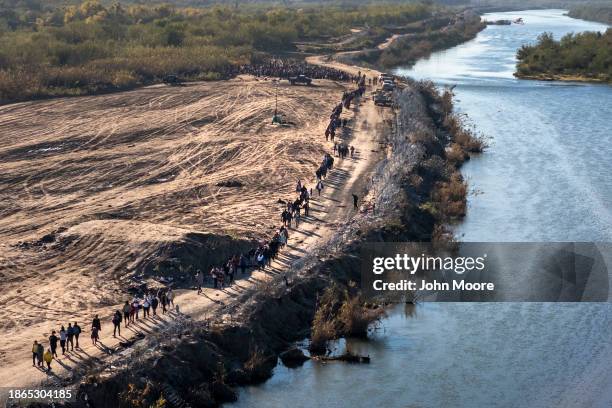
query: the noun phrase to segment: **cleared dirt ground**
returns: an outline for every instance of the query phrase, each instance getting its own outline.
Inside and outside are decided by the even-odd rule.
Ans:
[[[256,291],[272,278],[329,243],[338,227],[358,213],[352,206],[352,193],[363,194],[381,154],[379,143],[387,129],[391,111],[376,107],[368,97],[341,113],[349,125],[337,134],[337,140],[355,146],[355,158],[337,159],[321,194],[311,198],[311,214],[290,230],[289,244],[266,271],[251,271],[223,290],[207,287],[200,296],[192,288],[178,289],[175,302],[182,311],[140,320],[112,338],[110,316],[126,299],[126,284],[131,276],[140,280],[140,271],[156,262],[158,253],[181,244],[201,258],[202,248],[210,258],[222,250],[232,250],[246,239],[269,238],[273,227],[280,224],[281,199],[293,199],[296,179],[314,186],[314,173],[325,152],[332,152],[333,142],[325,142],[324,133],[333,106],[340,101],[343,91],[355,85],[318,80],[314,87],[296,87],[248,77],[233,80],[176,87],[156,86],[118,94],[26,103],[0,107],[0,329],[4,335],[0,347],[0,386],[68,385],[92,369],[108,369],[126,363],[131,347],[119,353],[110,353],[122,343],[168,329],[179,319],[206,320],[212,316],[233,319],[219,313],[241,293]],[[40,340],[47,347],[50,331],[77,319],[83,328],[81,347],[55,360],[51,374],[31,367],[31,341]],[[95,313],[102,318],[101,344],[95,348],[89,341],[89,323]],[[283,126],[271,125],[277,86],[279,110],[289,123]],[[368,197],[361,197],[360,212],[369,212]],[[239,181],[243,187],[221,187],[216,184]],[[202,237],[212,237],[213,249],[208,241],[197,241]],[[353,67],[337,66],[352,72]]]
[[[272,228],[280,224],[278,198],[293,198],[292,189],[297,179],[311,178],[325,151],[324,130],[329,113],[344,89],[342,84],[329,81],[317,81],[314,87],[291,87],[285,80],[277,85],[271,81],[244,76],[234,80],[173,87],[157,86],[110,95],[60,99],[17,104],[0,108],[0,328],[4,334],[18,333],[24,326],[82,313],[106,305],[116,304],[124,290],[116,278],[135,272],[151,254],[193,232],[219,233],[248,238],[268,237]],[[290,124],[280,126],[271,124],[277,89],[279,110]],[[59,230],[55,242],[43,243],[40,238]],[[239,181],[244,187],[219,187],[218,182]]]

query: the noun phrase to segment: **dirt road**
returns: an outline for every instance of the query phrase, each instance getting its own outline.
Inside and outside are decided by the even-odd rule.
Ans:
[[[138,322],[135,326],[124,330],[124,338],[112,338],[108,321],[103,328],[101,348],[90,345],[88,328],[94,312],[107,319],[126,297],[118,278],[133,271],[150,254],[196,230],[255,238],[267,237],[280,216],[278,198],[292,198],[295,181],[300,178],[313,187],[314,172],[326,150],[331,152],[333,145],[322,137],[333,105],[338,102],[345,85],[328,81],[318,81],[315,87],[291,87],[243,76],[235,80],[175,87],[153,87],[119,94],[18,104],[0,108],[0,179],[2,200],[0,206],[0,276],[2,280],[0,326],[5,335],[0,347],[0,385],[35,384],[48,379],[62,381],[92,365],[106,364],[105,350],[140,333],[145,334],[175,318],[177,313]],[[350,123],[338,137],[356,148],[355,158],[337,159],[321,197],[315,196],[310,217],[291,232],[289,244],[268,271],[251,273],[226,290],[207,288],[202,296],[191,290],[178,291],[177,302],[181,312],[197,319],[206,319],[241,291],[255,290],[259,282],[281,272],[330,237],[335,228],[353,215],[352,193],[360,194],[377,157],[377,136],[384,125],[384,111],[366,99],[343,115]],[[31,367],[30,350],[33,339],[44,340],[58,325],[77,320],[85,330],[80,341],[87,346],[58,360],[52,376]],[[32,243],[63,226],[59,236],[70,238],[68,246],[55,250],[52,245],[15,245],[20,242]],[[279,107],[289,124],[279,127],[270,124],[277,88]],[[238,181],[247,188],[217,187],[218,182]]]

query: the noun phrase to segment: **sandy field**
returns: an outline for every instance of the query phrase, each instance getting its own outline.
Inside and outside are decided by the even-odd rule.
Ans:
[[[156,86],[110,95],[61,99],[14,104],[0,108],[0,276],[2,283],[0,294],[0,330],[10,335],[31,324],[58,319],[115,303],[123,292],[116,278],[134,272],[150,254],[192,232],[220,233],[252,238],[268,236],[272,227],[279,224],[278,198],[292,198],[291,188],[299,178],[311,177],[325,152],[324,121],[344,89],[342,84],[329,81],[316,81],[316,87],[299,87],[246,76],[230,81],[190,84],[183,86]],[[279,110],[289,124],[281,126],[271,124],[277,91]],[[238,180],[244,187],[219,187],[217,183]],[[55,242],[45,242],[45,235],[57,232]]]
[[[128,296],[125,281],[136,277],[167,247],[192,240],[195,233],[208,236],[227,235],[232,239],[267,239],[280,223],[281,199],[293,199],[297,178],[314,187],[314,170],[318,167],[325,152],[332,152],[333,143],[323,137],[330,113],[345,89],[354,89],[352,84],[318,80],[310,88],[243,76],[233,80],[172,86],[159,85],[115,94],[22,103],[0,107],[0,327],[6,340],[0,343],[0,385],[24,386],[50,382],[57,385],[71,383],[90,368],[110,367],[121,363],[121,357],[108,352],[123,342],[138,339],[184,317],[205,320],[244,291],[252,290],[325,244],[340,224],[353,217],[352,193],[360,194],[367,185],[370,173],[380,157],[379,143],[391,111],[376,107],[367,97],[342,114],[349,124],[335,139],[356,147],[355,157],[336,161],[322,195],[312,198],[311,215],[290,233],[289,244],[265,273],[253,271],[225,290],[206,288],[200,296],[191,288],[176,290],[181,312],[139,321],[114,339],[108,331],[110,316]],[[46,343],[51,330],[76,319],[84,329],[80,348],[55,361],[53,374],[31,367],[31,343],[35,339]],[[96,312],[104,319],[100,346],[89,345],[89,323]],[[285,122],[282,126],[271,124],[276,97]],[[368,211],[368,202],[362,202],[360,211]]]

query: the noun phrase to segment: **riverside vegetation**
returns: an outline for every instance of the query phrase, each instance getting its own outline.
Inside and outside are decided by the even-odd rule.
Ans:
[[[571,8],[568,13],[569,17],[592,21],[601,22],[607,24],[612,24],[612,5],[608,4],[600,3],[602,4],[590,4],[578,5]]]
[[[227,78],[233,74],[236,66],[260,61],[268,56],[296,51],[295,43],[299,41],[328,41],[335,37],[351,34],[352,27],[402,26],[430,16],[438,9],[434,6],[421,4],[352,6],[309,6],[302,8],[248,5],[237,9],[223,6],[199,8],[178,8],[168,5],[153,6],[112,4],[108,5],[90,0],[71,6],[45,6],[33,0],[27,8],[14,0],[3,0],[0,8],[0,103],[44,97],[87,94],[125,89],[161,81],[165,75],[174,74],[184,79],[202,80]]]
[[[595,32],[587,32],[575,34],[569,33],[556,42],[551,33],[542,33],[534,45],[524,45],[517,51],[517,70],[515,74],[518,78],[556,80],[572,80],[612,82],[612,29],[608,29],[605,33]]]
[[[454,239],[447,229],[448,224],[465,216],[467,204],[467,184],[460,172],[460,166],[474,154],[482,153],[487,146],[486,140],[472,128],[468,127],[460,115],[454,111],[452,90],[447,88],[441,91],[430,81],[412,82],[409,89],[398,95],[398,128],[393,134],[394,151],[380,177],[379,183],[384,184],[377,198],[377,204],[385,227],[360,225],[359,238],[354,246],[358,248],[360,242],[388,241],[445,241]],[[384,304],[392,299],[365,299],[359,287],[360,276],[337,278],[322,291],[318,299],[311,325],[309,349],[313,355],[327,353],[331,341],[344,337],[367,337],[370,326],[385,316]],[[352,267],[347,267],[338,261],[341,266],[330,270],[359,269],[359,258],[354,257]],[[387,200],[390,195],[397,204],[393,210],[389,209]],[[419,146],[417,156],[409,153],[410,145]],[[392,214],[399,209],[398,219]]]
[[[472,39],[487,26],[477,14],[470,11],[460,12],[445,10],[430,17],[394,30],[388,31],[378,36],[379,42],[393,33],[394,37],[385,48],[369,42],[361,42],[359,49],[337,53],[334,58],[346,64],[388,69],[412,64],[421,58],[426,58],[433,52],[451,47]]]

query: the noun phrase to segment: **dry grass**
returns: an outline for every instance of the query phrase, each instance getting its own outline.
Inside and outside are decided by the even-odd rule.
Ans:
[[[436,187],[433,193],[432,198],[437,208],[437,213],[441,215],[445,219],[453,219],[465,216],[467,204],[467,184],[463,179],[459,172],[455,172],[450,178],[449,181],[439,182]]]
[[[466,124],[462,121],[460,117],[455,114],[451,114],[446,116],[444,123],[444,125],[448,130],[451,136],[453,142],[459,145],[465,151],[469,153],[482,153],[486,147],[486,143],[482,137],[475,134],[473,129],[468,128]]]
[[[446,157],[449,163],[453,166],[458,167],[466,161],[469,157],[468,153],[457,143],[453,142],[446,150]]]
[[[320,354],[326,352],[328,341],[348,336],[357,337],[366,337],[369,325],[383,316],[384,312],[381,308],[366,308],[363,300],[352,284],[349,288],[342,290],[335,284],[331,284],[326,290],[319,300],[318,306],[312,326],[310,348],[311,353]]]
[[[360,296],[349,297],[348,292],[346,295],[345,300],[339,312],[338,319],[343,327],[343,336],[366,337],[368,332],[368,328],[371,323],[379,319],[383,314],[382,309],[369,309],[364,307],[364,303]]]

